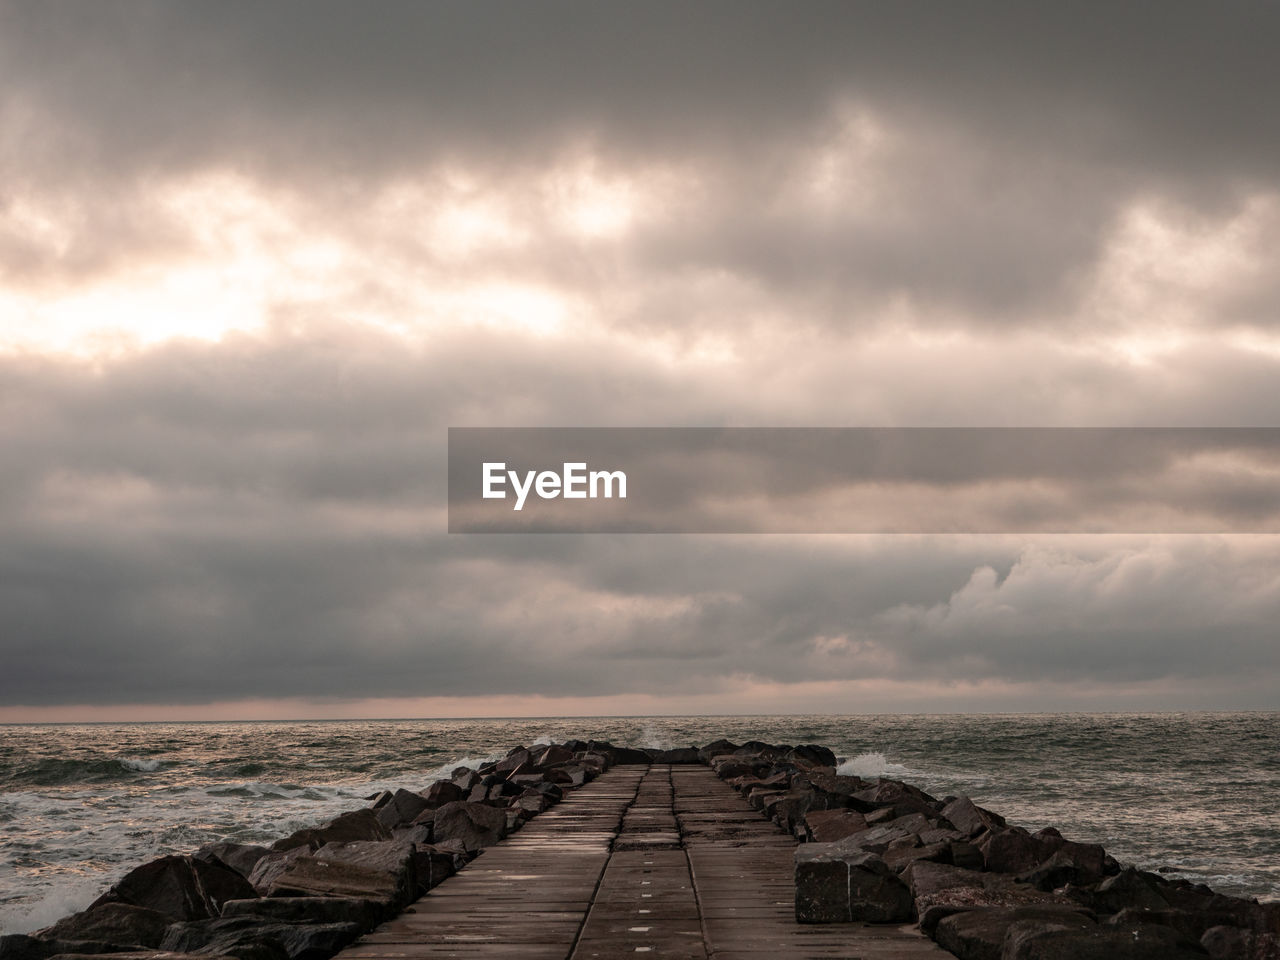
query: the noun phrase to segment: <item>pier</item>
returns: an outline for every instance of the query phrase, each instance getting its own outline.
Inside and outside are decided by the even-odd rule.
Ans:
[[[804,925],[795,922],[793,900],[793,839],[760,814],[704,765],[620,764],[578,790],[427,893],[396,918],[376,928],[337,955],[338,960],[415,960],[429,958],[553,960],[610,960],[648,955],[675,960],[738,960],[844,958],[848,960],[921,960],[951,957],[912,927],[851,923]]]

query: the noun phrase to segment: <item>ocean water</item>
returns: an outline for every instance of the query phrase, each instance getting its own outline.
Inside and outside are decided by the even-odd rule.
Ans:
[[[52,725],[0,725],[0,933],[29,932],[83,907],[129,868],[159,855],[188,852],[209,841],[265,842],[363,804],[368,795],[391,786],[421,788],[461,764],[477,765],[519,743],[594,737],[622,745],[666,747],[705,743],[718,738],[829,745],[843,760],[844,772],[903,779],[940,796],[963,793],[1030,830],[1053,824],[1070,839],[1101,843],[1123,863],[1166,869],[1232,894],[1280,900],[1280,713],[1150,715],[1096,715],[691,717]]]

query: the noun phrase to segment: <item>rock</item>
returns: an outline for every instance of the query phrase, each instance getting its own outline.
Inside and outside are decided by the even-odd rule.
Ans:
[[[419,794],[399,788],[385,804],[376,811],[376,819],[389,831],[401,826],[412,824],[416,817],[430,806],[428,800]]]
[[[40,932],[40,938],[70,941],[100,941],[144,947],[158,947],[163,939],[166,928],[173,922],[172,916],[155,910],[120,902],[109,902],[69,916]]]
[[[134,952],[137,945],[122,945],[99,941],[72,941],[22,934],[0,935],[0,960],[47,960],[52,956],[71,955],[98,956],[115,953]]]
[[[247,879],[260,859],[271,852],[268,847],[224,841],[205,845],[198,849],[194,855],[198,860],[218,860]]]
[[[862,814],[850,809],[829,809],[827,810],[810,810],[803,816],[808,838],[813,841],[823,843],[836,841],[868,828],[866,822]]]
[[[1091,898],[1094,908],[1103,913],[1116,913],[1127,907],[1142,910],[1163,910],[1171,906],[1160,892],[1160,877],[1127,867],[1114,877],[1109,877],[1098,885]]]
[[[358,841],[349,843],[330,843],[313,853],[297,859],[275,878],[267,893],[273,897],[308,897],[323,896],[374,900],[396,908],[405,905],[417,897],[417,879],[415,873],[415,847],[411,844],[388,841]]]
[[[390,830],[378,818],[378,812],[367,808],[341,814],[322,827],[299,830],[289,836],[272,844],[272,850],[285,851],[306,845],[314,851],[329,842],[348,842],[390,840]]]
[[[738,745],[726,739],[719,739],[700,748],[699,755],[701,763],[710,765],[715,757],[725,754],[731,754],[738,749]]]
[[[947,820],[958,830],[973,838],[985,831],[999,829],[1006,826],[1005,819],[972,803],[968,797],[959,797],[943,807],[941,814]]]
[[[480,782],[481,778],[477,771],[469,767],[464,767],[455,768],[451,776],[451,782],[457,786],[463,793],[469,792],[472,788]]]
[[[563,746],[554,744],[546,747],[540,752],[535,754],[533,760],[536,766],[545,768],[552,765],[571,761],[574,757],[574,752]]]
[[[958,867],[971,870],[981,870],[984,864],[982,853],[975,845],[967,841],[950,841],[949,846],[950,850],[948,862]]]
[[[863,852],[842,852],[833,844],[805,844],[795,851],[795,914],[797,922],[808,923],[843,922],[905,922],[911,918],[912,900],[910,889],[877,855]]]
[[[251,946],[239,956],[223,955],[212,953],[191,954],[152,950],[128,950],[105,953],[81,953],[71,952],[52,955],[51,960],[163,960],[287,960],[283,951],[276,951],[269,954],[258,952]]]
[[[952,914],[981,907],[1064,906],[1079,910],[1081,905],[1064,896],[1042,892],[1009,876],[977,872],[930,861],[920,860],[910,864],[902,876],[911,888],[915,901],[916,914],[925,933],[931,935],[940,919]]]
[[[1007,937],[1013,929],[1052,930],[1082,929],[1095,926],[1095,921],[1077,908],[1066,906],[1024,906],[1020,907],[982,908],[955,913],[944,918],[938,923],[933,935],[939,945],[963,960],[1002,960]]]
[[[785,759],[808,766],[834,768],[837,763],[837,759],[833,752],[826,746],[812,745],[799,745],[794,747],[786,753]]]
[[[610,765],[623,764],[650,764],[650,757],[645,751],[637,749],[618,747],[603,742],[599,743],[593,741],[588,744],[587,749],[578,753],[600,753],[605,757]]]
[[[259,860],[247,880],[257,895],[266,897],[276,878],[288,868],[294,861],[310,853],[310,846],[303,845],[287,851],[273,851]]]
[[[449,848],[425,845],[417,845],[413,854],[413,874],[416,885],[415,898],[424,894],[441,882],[454,874],[457,868],[457,851]]]
[[[946,863],[950,863],[950,846],[944,842],[927,845],[920,844],[916,837],[907,837],[892,843],[883,856],[884,861],[896,873],[901,874],[908,865],[918,860],[925,860]]]
[[[1280,960],[1280,937],[1267,933],[1261,933],[1232,926],[1221,925],[1208,928],[1201,939],[1201,945],[1214,960]]]
[[[1200,945],[1181,936],[1169,928],[1152,925],[1140,925],[1121,929],[1105,926],[1096,926],[1079,929],[1050,929],[1022,931],[1007,942],[1000,960],[1203,960],[1206,954]]]
[[[1101,872],[1088,869],[1068,849],[1059,849],[1056,853],[1033,869],[1021,875],[1020,879],[1046,891],[1061,888],[1069,883],[1079,886],[1085,886],[1102,880]]]
[[[680,765],[694,765],[702,763],[698,748],[691,747],[662,750],[646,750],[653,763]]]
[[[450,839],[461,841],[467,851],[480,850],[501,840],[506,834],[506,816],[504,812],[488,805],[460,801],[443,805],[436,812],[433,830],[433,836],[437,842]]]
[[[1053,855],[1053,851],[1021,827],[1005,827],[989,831],[977,845],[982,853],[986,870],[998,873],[1021,874],[1030,871]]]
[[[726,780],[732,780],[739,777],[750,776],[760,778],[766,775],[771,766],[768,762],[752,758],[746,759],[739,757],[735,754],[720,755],[712,761],[713,769],[720,778]]]
[[[175,920],[193,920],[219,916],[223,902],[254,896],[254,890],[240,874],[218,861],[207,861],[188,856],[168,856],[150,862],[132,870],[92,904],[90,910],[107,903],[126,903],[156,911]]]
[[[879,806],[900,806],[904,808],[899,815],[912,812],[920,812],[933,817],[937,816],[937,801],[922,790],[898,781],[880,778],[872,785],[852,794],[856,799]]]
[[[240,958],[250,960],[269,960],[271,956],[286,957],[290,960],[326,960],[358,937],[362,931],[358,925],[351,923],[289,923],[267,920],[251,916],[238,916],[228,918],[175,924],[171,927],[162,945],[163,949],[187,953],[216,953]]]
[[[363,930],[371,929],[388,917],[386,904],[374,900],[336,897],[277,897],[230,901],[223,905],[223,918],[251,916],[269,920],[293,923],[348,923],[357,925]]]

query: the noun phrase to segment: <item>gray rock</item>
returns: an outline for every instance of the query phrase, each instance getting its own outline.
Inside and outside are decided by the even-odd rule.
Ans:
[[[1012,931],[1031,930],[1035,931],[1081,929],[1096,926],[1095,921],[1080,910],[1067,906],[1023,906],[1025,907],[979,908],[958,912],[944,918],[936,925],[933,935],[939,945],[963,960],[1003,960],[1007,939]]]
[[[198,860],[217,860],[244,876],[248,878],[259,860],[271,852],[268,847],[224,841],[205,845],[198,849],[194,855]]]
[[[187,856],[167,856],[133,869],[90,906],[90,910],[107,903],[126,903],[156,911],[175,920],[193,920],[219,916],[223,902],[254,896],[254,890],[240,874],[218,861],[206,861]]]
[[[1280,960],[1280,937],[1267,933],[1262,933],[1231,926],[1220,925],[1209,928],[1201,938],[1201,944],[1213,960]]]
[[[319,896],[374,900],[394,908],[403,906],[417,897],[417,879],[415,873],[415,848],[413,844],[390,841],[359,841],[348,843],[330,843],[313,853],[297,859],[275,878],[267,892],[270,897],[312,897]]]
[[[161,949],[185,953],[213,953],[237,957],[241,960],[268,960],[272,957],[294,960],[326,960],[358,937],[363,930],[357,925],[349,923],[289,923],[248,916],[239,916],[211,920],[174,924],[166,935]]]
[[[1183,937],[1170,928],[1152,925],[1140,925],[1122,929],[1106,926],[1096,926],[1084,929],[1026,931],[1007,944],[999,960],[1204,960],[1206,953],[1200,945]]]
[[[433,836],[438,844],[441,840],[456,840],[461,842],[467,851],[479,850],[492,845],[503,838],[507,831],[507,819],[504,811],[484,804],[461,801],[445,804],[436,811],[433,829]]]
[[[905,922],[912,917],[912,898],[910,889],[879,857],[871,853],[841,851],[836,844],[805,844],[795,851],[795,914],[797,922],[814,923],[859,921],[866,922]]]
[[[967,797],[960,797],[947,804],[941,811],[942,815],[960,831],[972,838],[987,830],[999,829],[1007,825],[1002,817],[976,805]]]
[[[289,836],[272,844],[272,850],[286,851],[302,846],[317,849],[327,843],[389,840],[391,835],[388,828],[379,820],[377,811],[367,808],[341,814],[322,827],[299,830]]]
[[[376,811],[377,820],[389,831],[413,823],[416,817],[430,806],[428,800],[419,794],[403,789],[397,789],[389,800]]]
[[[155,910],[126,903],[102,903],[102,904],[64,918],[39,933],[40,938],[69,941],[98,941],[147,947],[158,947],[168,926],[174,921],[171,916]]]
[[[275,897],[230,901],[223,905],[222,917],[257,917],[261,919],[294,923],[348,923],[357,925],[363,930],[371,929],[389,916],[386,904],[374,900],[334,897]]]

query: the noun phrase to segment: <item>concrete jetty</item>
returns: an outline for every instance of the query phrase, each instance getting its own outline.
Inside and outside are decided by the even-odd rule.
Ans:
[[[403,914],[368,933],[337,955],[340,960],[416,960],[420,958],[521,958],[525,960],[608,960],[649,955],[677,960],[761,960],[765,958],[859,958],[863,960],[920,960],[950,956],[913,928],[855,923],[804,925],[795,922],[793,870],[794,839],[767,820],[705,766],[620,764],[577,790],[416,901]]]

